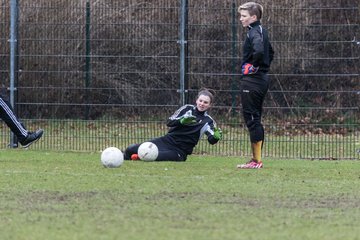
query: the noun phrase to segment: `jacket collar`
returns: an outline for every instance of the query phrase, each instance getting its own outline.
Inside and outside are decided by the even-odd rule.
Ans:
[[[196,115],[203,115],[207,112],[205,111],[202,112],[197,109],[196,105],[194,105],[194,111]]]
[[[261,25],[260,21],[256,21],[252,23],[247,27],[250,29],[257,26]]]

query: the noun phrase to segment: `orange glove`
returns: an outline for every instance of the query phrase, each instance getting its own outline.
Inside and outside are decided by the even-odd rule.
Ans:
[[[243,75],[249,75],[254,74],[258,71],[259,67],[255,67],[251,64],[250,63],[246,63],[242,65],[242,71]]]

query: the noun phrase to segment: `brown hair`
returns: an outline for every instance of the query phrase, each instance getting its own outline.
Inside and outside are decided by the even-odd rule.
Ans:
[[[214,100],[215,92],[214,90],[205,88],[201,88],[203,89],[200,89],[199,93],[198,91],[197,100],[200,96],[201,95],[208,96],[210,99],[210,103],[212,104]]]
[[[249,12],[250,16],[256,15],[258,21],[259,20],[260,20],[262,16],[263,12],[263,8],[262,5],[259,4],[254,2],[248,2],[243,4],[238,8],[238,12],[240,12],[242,10],[247,10]]]

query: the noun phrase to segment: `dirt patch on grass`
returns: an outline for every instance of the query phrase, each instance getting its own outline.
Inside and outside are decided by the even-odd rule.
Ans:
[[[167,201],[165,200],[181,201],[204,202],[214,204],[228,204],[241,205],[245,207],[255,207],[257,208],[262,207],[285,208],[340,208],[344,209],[351,208],[360,208],[360,199],[353,196],[327,197],[321,198],[317,198],[311,197],[308,199],[296,199],[290,198],[282,199],[274,198],[256,199],[246,198],[237,193],[231,194],[215,193],[193,192],[183,192],[177,193],[163,192],[155,194],[146,196],[145,195],[145,199],[151,201],[156,202]]]

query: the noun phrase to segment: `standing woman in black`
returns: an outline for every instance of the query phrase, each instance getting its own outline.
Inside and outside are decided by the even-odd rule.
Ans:
[[[267,30],[263,28],[260,22],[263,12],[263,8],[260,4],[253,2],[247,2],[239,7],[238,11],[240,14],[240,20],[243,26],[248,29],[247,35],[243,47],[242,74],[240,85],[240,92],[242,104],[242,110],[245,123],[249,131],[252,151],[252,159],[247,163],[238,165],[237,168],[242,169],[256,169],[264,167],[261,157],[262,148],[264,140],[264,129],[261,122],[263,102],[269,87],[269,81],[268,72],[273,58],[274,52],[269,41]]]

